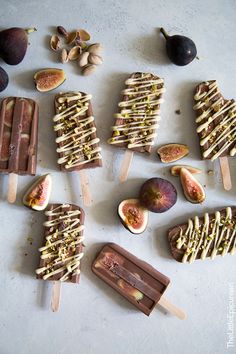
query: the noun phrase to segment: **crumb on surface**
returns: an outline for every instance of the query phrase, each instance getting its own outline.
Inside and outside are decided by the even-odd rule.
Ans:
[[[180,115],[181,114],[181,110],[180,109],[176,109],[175,112],[176,114]]]

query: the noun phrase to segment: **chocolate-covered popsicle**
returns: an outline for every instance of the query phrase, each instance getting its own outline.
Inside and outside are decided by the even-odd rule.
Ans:
[[[108,141],[108,143],[116,147],[129,149],[130,150],[143,153],[144,152],[150,153],[154,140],[158,126],[158,122],[160,119],[160,105],[163,101],[162,97],[164,90],[164,80],[150,73],[135,72],[125,81],[126,89],[122,91],[123,96],[122,100],[119,104],[120,112],[114,115],[116,119],[115,124],[112,128],[112,136]]]
[[[79,91],[77,92],[66,92],[57,94],[55,98],[55,108],[56,114],[53,119],[54,123],[54,129],[57,135],[56,141],[57,145],[57,151],[59,155],[58,163],[62,171],[79,171],[83,169],[98,167],[102,165],[101,149],[99,145],[100,140],[97,136],[95,123],[92,110],[91,101],[90,102],[92,96]]]
[[[220,91],[216,80],[211,80],[201,83],[197,86],[194,98],[195,103],[194,108],[196,112],[197,133],[199,137],[202,156],[203,159],[209,159],[213,161],[219,157],[230,156],[234,156],[236,153],[236,102],[233,100],[226,100],[222,95]]]
[[[116,244],[110,243],[104,246],[97,256],[92,265],[92,271],[114,289],[145,314],[149,315],[161,298],[166,289],[170,283],[170,279],[155,269],[147,263],[139,259],[127,251]]]
[[[187,262],[191,263],[198,259],[205,260],[207,256],[213,259],[218,255],[224,256],[228,253],[232,255],[236,252],[236,207],[229,207],[211,214],[205,213],[203,217],[196,216],[188,220],[188,223],[175,226],[168,230],[168,238],[170,245],[171,252],[175,260],[185,263]]]
[[[84,213],[83,209],[73,204],[51,204],[45,214],[47,218],[46,222],[44,223],[45,229],[45,245],[38,250],[41,252],[40,259],[40,264],[38,269],[36,270],[37,278],[45,280],[61,281],[61,282],[65,281],[75,283],[79,283],[80,273],[80,262],[83,255],[83,247]]]
[[[2,100],[0,116],[0,172],[7,173],[12,173],[22,175],[35,175],[36,171],[37,157],[38,124],[38,106],[34,100],[27,98],[13,97],[9,97]]]

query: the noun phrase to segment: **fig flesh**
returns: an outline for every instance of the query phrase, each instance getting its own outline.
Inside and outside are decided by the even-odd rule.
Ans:
[[[15,27],[1,31],[0,34],[0,56],[7,64],[12,65],[16,65],[20,63],[24,58],[27,50],[28,44],[28,35],[31,31],[32,32],[37,30],[34,28],[26,29]]]
[[[9,78],[7,73],[1,66],[0,68],[0,92],[1,92],[6,89],[6,86],[7,88],[9,82]]]
[[[128,199],[121,202],[118,207],[118,214],[120,218],[122,223],[131,233],[136,234],[140,234],[145,231],[148,221],[148,210],[142,206],[140,205],[140,201],[137,199]]]
[[[151,178],[146,181],[142,186],[140,190],[139,196],[141,204],[145,207],[150,211],[157,213],[161,213],[166,211],[172,207],[176,203],[177,199],[177,192],[175,188],[172,183],[165,179],[161,178]]]
[[[187,145],[182,144],[172,143],[173,144],[168,144],[164,145],[159,148],[158,147],[157,153],[163,163],[168,163],[173,162],[179,160],[185,156],[189,154],[189,149]]]
[[[185,168],[181,168],[180,173],[180,177],[181,183],[186,199],[192,203],[202,203],[205,199],[205,192],[203,187],[202,186],[189,171]]]
[[[179,66],[184,66],[190,63],[196,57],[197,53],[197,51],[195,43],[189,38],[185,36],[179,35],[177,35],[169,36],[163,28],[159,29],[164,36],[166,40],[166,48],[167,54],[172,63],[173,63]]]
[[[186,168],[189,172],[193,174],[197,174],[202,173],[202,170],[188,165],[175,165],[173,166],[172,166],[170,171],[173,176],[179,176],[180,174],[181,167],[182,168]]]
[[[66,79],[65,72],[61,69],[51,68],[47,68],[49,69],[43,69],[35,73],[34,78],[36,89],[41,92],[47,92],[52,90],[56,88],[62,84]]]
[[[47,207],[49,200],[51,192],[52,182],[51,176],[48,174],[46,174],[37,179],[29,189],[28,189],[23,198],[23,204],[28,207],[29,207],[34,210],[40,211],[45,209]]]

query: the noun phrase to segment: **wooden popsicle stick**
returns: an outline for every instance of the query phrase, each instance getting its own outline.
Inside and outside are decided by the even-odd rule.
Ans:
[[[128,149],[125,152],[123,160],[121,165],[121,169],[119,178],[121,182],[122,182],[126,181],[132,161],[134,153],[134,152]]]
[[[59,309],[60,304],[61,286],[61,282],[59,281],[54,281],[53,284],[52,292],[51,303],[51,308],[53,312],[57,312]]]
[[[219,158],[220,164],[220,166],[222,177],[224,189],[228,191],[229,190],[232,188],[232,185],[230,171],[228,157],[226,156],[224,156]]]
[[[8,184],[7,199],[9,203],[14,203],[16,199],[17,191],[17,189],[18,175],[14,173],[10,173],[8,177]]]
[[[165,308],[166,310],[181,320],[187,319],[186,318],[186,313],[182,310],[177,307],[170,302],[164,297],[162,296],[159,301],[158,304]]]
[[[92,202],[91,196],[91,192],[89,186],[89,180],[88,178],[85,170],[80,170],[79,173],[80,183],[82,198],[83,198],[83,202],[85,206],[91,206]]]

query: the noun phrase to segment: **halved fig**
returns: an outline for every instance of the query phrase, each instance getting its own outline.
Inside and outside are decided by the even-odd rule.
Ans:
[[[34,210],[40,211],[45,209],[47,207],[49,200],[51,192],[52,180],[50,175],[46,174],[37,179],[29,189],[28,189],[23,198],[23,204],[28,207],[29,207]]]
[[[180,174],[181,167],[182,168],[186,168],[189,172],[193,174],[197,174],[202,173],[202,170],[188,165],[175,165],[171,167],[170,171],[173,176],[179,176]]]
[[[188,155],[189,151],[189,149],[187,145],[182,144],[172,143],[173,144],[168,144],[164,145],[159,148],[158,147],[157,153],[163,163],[168,163],[176,161],[182,158],[187,155]]]
[[[181,168],[180,173],[180,177],[181,183],[186,199],[192,203],[202,203],[205,199],[205,192],[202,186],[189,171],[185,168]]]
[[[118,214],[120,218],[122,223],[131,233],[136,234],[140,234],[145,231],[148,221],[148,210],[142,206],[141,205],[139,199],[128,199],[121,202],[118,207]]]
[[[145,207],[150,211],[157,213],[161,213],[166,211],[172,207],[176,203],[177,199],[177,192],[175,188],[171,182],[162,178],[151,178],[144,183],[141,187],[139,195],[140,200],[141,204]]]
[[[65,73],[62,69],[48,68],[49,69],[44,69],[39,71],[35,73],[34,78],[36,89],[41,92],[47,92],[52,90],[56,88],[62,84],[66,79],[66,77]]]

